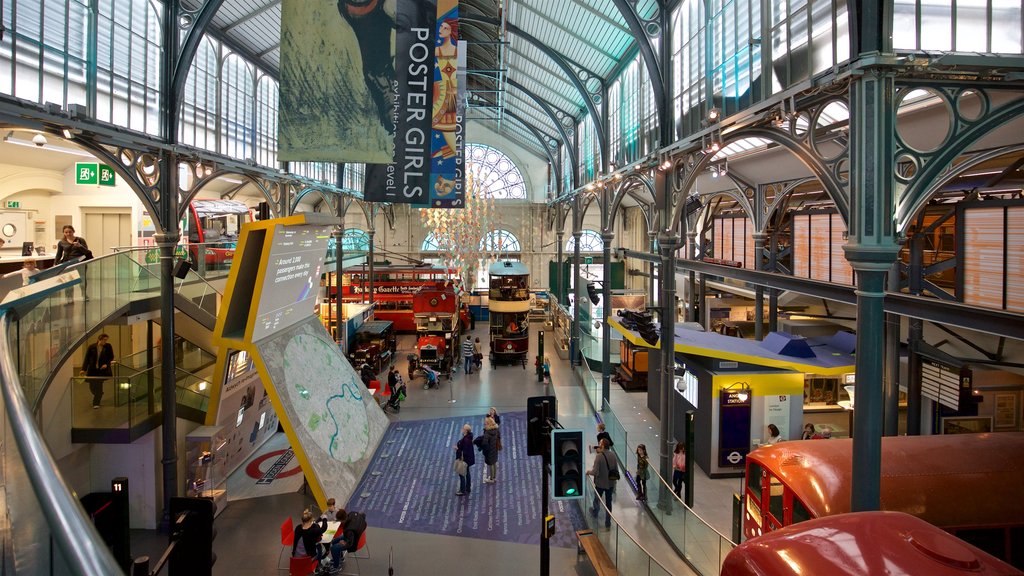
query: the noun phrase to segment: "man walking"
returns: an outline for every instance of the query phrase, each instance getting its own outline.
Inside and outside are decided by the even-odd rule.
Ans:
[[[606,507],[605,522],[605,527],[609,529],[611,522],[610,513],[612,509],[612,503],[615,487],[615,482],[619,479],[618,468],[618,462],[615,453],[611,451],[607,440],[601,440],[598,446],[592,469],[586,474],[594,477],[596,492],[591,510],[591,516],[597,518],[600,506],[599,498],[602,498]]]
[[[472,369],[474,354],[474,345],[471,336],[467,335],[462,345],[462,353],[464,360],[464,370],[467,375],[472,373]]]

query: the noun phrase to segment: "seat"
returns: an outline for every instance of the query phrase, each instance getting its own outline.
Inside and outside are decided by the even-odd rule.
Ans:
[[[355,550],[345,554],[345,571],[337,575],[340,576],[358,576],[362,573],[357,560],[371,558],[366,544],[367,532],[369,530],[364,530],[359,539]],[[355,566],[356,572],[351,572],[347,570],[353,566],[350,560],[355,560]],[[359,555],[361,551],[365,555]]]
[[[292,548],[294,541],[294,527],[292,518],[288,517],[282,524],[280,528],[281,534],[281,541],[282,549],[279,555],[278,569],[280,570],[284,568],[281,560],[284,556],[286,552],[290,557]]]
[[[307,576],[316,572],[317,565],[317,561],[315,558],[308,556],[304,556],[300,557],[290,557],[289,564],[289,576]]]

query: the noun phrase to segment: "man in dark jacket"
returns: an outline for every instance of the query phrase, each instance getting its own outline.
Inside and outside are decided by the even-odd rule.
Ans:
[[[113,376],[112,369],[114,354],[112,347],[108,342],[109,336],[105,333],[100,335],[96,343],[88,345],[80,374],[86,377],[93,397],[92,402],[93,409],[98,409],[104,392],[103,385],[105,381]]]
[[[348,512],[344,509],[339,509],[336,514],[336,520],[341,523],[330,543],[331,564],[324,564],[325,571],[331,572],[340,569],[346,552],[354,552],[358,550],[360,539],[367,527],[365,515],[359,512]]]

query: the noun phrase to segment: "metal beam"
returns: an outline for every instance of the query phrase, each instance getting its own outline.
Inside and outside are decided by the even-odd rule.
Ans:
[[[887,292],[884,298],[884,311],[899,315],[1020,340],[1024,340],[1024,315],[911,295]],[[703,274],[738,280],[775,289],[791,291],[811,296],[853,305],[857,303],[856,288],[825,282],[765,272],[719,265],[695,260],[677,259],[676,266],[681,269],[690,270]],[[628,250],[619,251],[628,257],[655,262],[659,259],[656,255]]]
[[[635,4],[632,5],[625,0],[613,0],[630,29],[635,42],[638,46],[653,88],[654,102],[660,127],[667,123],[666,87],[661,70],[661,64],[658,57],[653,48],[641,22],[634,8]],[[668,57],[668,54],[659,54],[663,57]],[[662,34],[667,34],[668,30],[663,30]]]
[[[539,62],[523,52],[511,46],[509,50],[512,54],[522,58],[528,63],[536,67],[541,71],[546,73],[547,76],[556,79],[560,77],[561,72],[553,69]],[[531,79],[563,100],[578,109],[579,104],[564,95],[563,90],[556,89],[549,84],[541,80],[541,77],[528,75]],[[566,84],[571,86],[571,83],[563,80]],[[575,118],[578,112],[571,115]]]
[[[589,93],[578,77],[576,72],[570,66],[571,61],[533,36],[511,23],[505,23],[506,30],[522,39],[541,51],[555,62],[576,89],[583,99],[587,110],[593,120],[594,128],[600,150],[607,150],[605,126],[604,120],[598,111]],[[460,21],[473,22],[496,26],[500,26],[501,22],[496,19],[477,15],[468,14],[460,17]],[[605,160],[602,156],[600,163],[604,164]]]
[[[593,50],[613,63],[617,63],[619,59],[617,56],[605,50],[605,49],[589,40],[578,35],[570,29],[558,22],[551,16],[543,13],[533,7],[525,0],[521,0],[516,4],[567,35]],[[594,73],[581,66],[583,69],[592,74]],[[593,75],[603,78],[602,76],[595,74]]]
[[[269,3],[249,13],[237,20],[220,29],[225,33],[270,10],[281,3],[281,0],[271,0]]]
[[[629,29],[602,12],[592,7],[589,2],[578,0],[572,0],[572,2],[581,8],[605,22],[607,24],[615,28],[624,34],[629,35],[631,34]]]

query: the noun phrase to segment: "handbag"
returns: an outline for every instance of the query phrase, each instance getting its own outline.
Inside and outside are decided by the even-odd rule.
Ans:
[[[496,449],[500,451],[503,447],[501,439],[501,438],[500,434],[497,438],[496,445]]]
[[[458,459],[454,461],[453,469],[455,473],[461,476],[465,476],[468,471],[468,466],[465,461],[461,459]]]
[[[84,254],[84,260],[90,260],[94,258],[94,256],[91,250],[86,250]]]
[[[608,472],[608,476],[609,480],[613,482],[617,482],[620,478],[620,476],[617,468],[611,468],[608,462],[606,454],[602,454],[604,457],[606,463],[606,467],[609,468]]]

